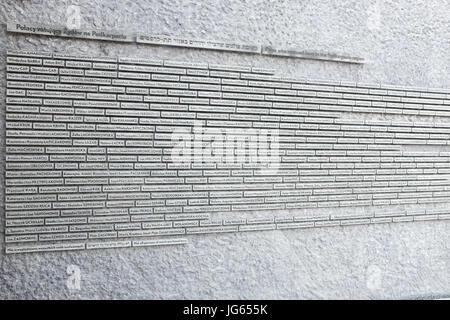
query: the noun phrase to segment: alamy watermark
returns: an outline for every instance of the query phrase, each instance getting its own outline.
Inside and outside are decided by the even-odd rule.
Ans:
[[[75,265],[68,265],[66,271],[66,272],[69,276],[66,281],[66,286],[69,290],[73,291],[82,289],[81,288],[81,271],[79,266]]]
[[[382,270],[376,265],[369,265],[367,269],[366,270],[366,285],[368,289],[372,291],[380,289],[382,285],[382,281],[383,275]]]
[[[191,130],[186,128],[175,129],[171,136],[173,147],[171,154],[171,161],[179,165],[192,163],[197,164],[213,163],[218,164],[238,164],[242,165],[246,164],[249,168],[256,169],[270,173],[274,173],[279,169],[280,163],[279,140],[279,130],[250,128],[227,128],[205,127],[196,123]]]
[[[371,4],[367,10],[367,26],[369,30],[374,31],[381,29],[382,25],[382,16],[380,7],[380,3],[377,1],[373,4]]]
[[[66,10],[66,16],[67,18],[66,23],[66,27],[69,29],[80,29],[81,25],[81,11],[79,6],[75,5],[69,5]]]

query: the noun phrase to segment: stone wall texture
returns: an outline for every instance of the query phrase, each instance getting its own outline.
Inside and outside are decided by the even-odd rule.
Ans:
[[[419,1],[412,4],[407,1],[255,1],[104,1],[7,1],[0,3],[0,103],[3,120],[5,116],[6,86],[6,49],[47,51],[96,56],[130,56],[198,62],[221,63],[273,68],[282,77],[321,79],[441,88],[450,88],[449,17],[450,3],[446,1]],[[448,297],[450,293],[449,221],[423,221],[389,224],[371,224],[354,226],[203,235],[189,238],[188,245],[171,247],[114,249],[77,252],[42,253],[5,255],[4,245],[5,215],[3,211],[0,215],[0,298],[19,299],[93,298],[97,299],[118,298],[177,299],[189,298],[256,299],[429,298]],[[7,34],[5,22],[9,20],[65,25],[74,5],[80,9],[82,28],[158,33],[199,38],[207,38],[342,53],[365,58],[366,64],[360,65],[156,46]],[[445,203],[367,207],[326,208],[296,211],[293,213],[344,214],[406,209],[450,209],[449,204]],[[447,122],[445,117],[405,115],[366,115],[354,114],[355,120],[428,121]],[[76,265],[82,273],[80,290],[67,288],[68,267]],[[448,152],[448,146],[410,145],[406,151]],[[1,122],[2,150],[5,150],[5,127]],[[227,217],[240,218],[241,212],[232,212]],[[4,177],[4,155],[1,168]]]

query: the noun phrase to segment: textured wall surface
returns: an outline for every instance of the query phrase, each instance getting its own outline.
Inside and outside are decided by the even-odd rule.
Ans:
[[[277,230],[264,232],[198,236],[183,247],[137,248],[84,252],[4,255],[4,212],[1,216],[0,298],[352,298],[408,298],[449,296],[450,290],[449,221],[437,221],[296,230]],[[205,61],[213,63],[243,64],[274,68],[278,74],[286,76],[370,82],[431,87],[449,87],[449,3],[445,1],[419,1],[413,6],[407,2],[345,1],[340,2],[288,1],[281,2],[249,1],[205,2],[200,6],[188,1],[164,2],[138,1],[110,1],[106,3],[91,1],[7,1],[0,4],[0,22],[5,23],[7,19],[28,20],[43,23],[66,24],[68,5],[79,5],[81,9],[81,26],[86,28],[121,29],[216,39],[256,42],[280,46],[295,46],[306,49],[348,53],[353,56],[363,56],[367,62],[363,66],[354,65],[196,50],[6,34],[4,23],[0,29],[1,55],[1,113],[5,112],[5,49],[40,50],[106,56],[136,56],[188,61]],[[81,290],[69,289],[66,285],[67,267],[71,265],[79,266],[81,273]],[[335,209],[334,213],[365,212],[374,208]],[[429,121],[430,117],[396,116],[396,120]],[[449,208],[445,204],[422,206],[426,209]],[[431,151],[446,151],[440,148],[427,147]],[[319,209],[323,214],[331,209]]]

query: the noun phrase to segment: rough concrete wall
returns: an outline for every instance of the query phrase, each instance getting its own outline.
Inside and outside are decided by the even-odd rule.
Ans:
[[[449,58],[449,17],[450,3],[446,1],[417,1],[413,4],[405,0],[386,3],[381,1],[272,1],[252,0],[244,3],[240,1],[133,1],[19,1],[7,0],[0,3],[0,110],[4,119],[5,101],[5,48],[66,52],[95,55],[156,57],[192,61],[223,62],[229,64],[251,63],[256,66],[276,68],[277,74],[292,77],[321,78],[420,86],[450,87]],[[437,221],[298,230],[290,230],[201,236],[192,238],[187,246],[175,247],[114,249],[86,252],[4,255],[4,213],[0,212],[0,243],[1,247],[0,298],[283,298],[399,298],[438,297],[450,295],[450,221]],[[324,62],[140,45],[6,34],[5,21],[9,19],[55,24],[66,24],[68,5],[80,5],[82,17],[81,26],[86,28],[121,29],[205,38],[242,41],[335,52],[364,57],[368,63],[362,66]],[[68,265],[77,265],[81,271],[81,290],[69,290],[66,285]],[[1,145],[4,151],[4,124],[2,120]]]

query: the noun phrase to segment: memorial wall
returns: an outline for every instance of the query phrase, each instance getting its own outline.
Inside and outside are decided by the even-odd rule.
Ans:
[[[436,89],[337,81],[316,81],[288,79],[272,75],[273,70],[250,67],[139,58],[87,57],[56,53],[41,53],[9,51],[7,60],[6,137],[6,252],[90,249],[118,247],[184,244],[187,239],[173,237],[197,234],[432,220],[450,219],[450,210],[422,210],[378,211],[356,214],[327,214],[315,215],[278,213],[275,217],[245,218],[238,211],[294,210],[298,209],[434,203],[447,202],[450,194],[450,151],[412,151],[410,145],[450,149],[450,89]],[[232,219],[211,219],[210,213],[236,211]],[[423,116],[422,121],[397,121],[393,115]],[[354,113],[384,116],[379,120],[351,117]],[[429,121],[438,116],[441,121]]]
[[[435,1],[416,3],[344,2],[338,6],[328,3],[209,2],[201,9],[185,1],[90,2],[25,1],[21,4],[8,0],[0,5],[0,104],[2,112],[3,186],[4,213],[0,214],[0,298],[290,299],[295,298],[438,298],[450,295],[450,203],[450,95],[448,26],[445,19],[448,5]],[[66,27],[74,6],[78,8],[81,27]],[[417,21],[428,22],[426,31]]]

